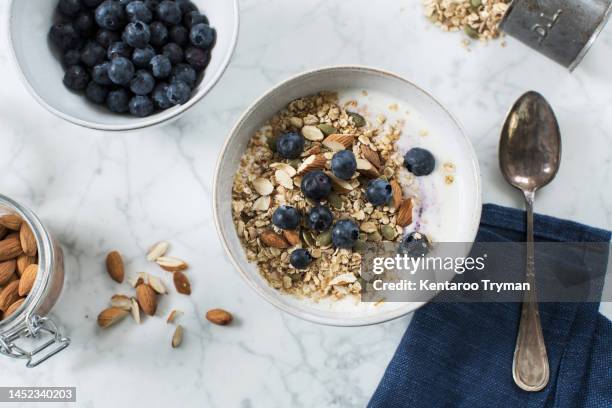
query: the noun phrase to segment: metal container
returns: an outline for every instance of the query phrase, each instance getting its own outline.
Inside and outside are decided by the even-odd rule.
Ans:
[[[500,26],[503,31],[534,49],[573,71],[583,58],[606,23],[612,8],[612,0],[513,0]]]

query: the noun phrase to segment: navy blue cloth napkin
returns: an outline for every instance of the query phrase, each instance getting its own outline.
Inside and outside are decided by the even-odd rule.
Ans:
[[[528,393],[521,390],[513,383],[511,368],[521,308],[520,303],[430,303],[417,311],[369,404],[371,408],[428,407],[555,407],[564,408],[583,407],[612,408],[612,323],[598,312],[599,305],[595,303],[540,303],[540,310],[551,370],[550,382],[542,392]],[[477,241],[484,242],[524,241],[525,212],[489,204],[484,206]],[[551,217],[536,215],[535,224],[536,240],[556,242],[610,242],[610,232]],[[605,268],[607,264],[604,259],[600,267]]]

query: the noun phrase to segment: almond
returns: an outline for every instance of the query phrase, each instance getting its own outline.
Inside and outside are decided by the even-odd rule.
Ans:
[[[206,314],[206,319],[215,324],[220,325],[227,325],[232,322],[233,318],[231,314],[223,309],[211,309]]]
[[[129,311],[131,308],[131,303],[132,305],[131,299],[127,296],[118,294],[111,297],[111,306],[114,307],[120,308]]]
[[[98,325],[102,328],[107,328],[111,326],[124,318],[129,312],[120,308],[115,307],[111,307],[104,310],[99,314],[97,319]]]
[[[139,305],[136,300],[137,299],[131,298],[130,303],[131,301],[131,305],[130,309],[129,309],[134,320],[137,324],[141,324],[140,309]]]
[[[291,177],[295,176],[297,172],[295,168],[290,165],[286,163],[279,162],[277,163],[271,163],[270,167],[276,170],[280,170],[285,172],[286,173]]]
[[[283,232],[283,236],[288,243],[292,246],[295,246],[301,244],[300,235],[297,231],[293,230],[284,230]]]
[[[357,171],[362,175],[369,178],[378,178],[380,175],[380,173],[376,167],[371,163],[367,160],[363,159],[358,159],[356,160],[357,164]]]
[[[332,186],[333,190],[339,193],[346,194],[352,191],[353,187],[351,183],[345,180],[341,179],[337,177],[332,173],[330,172],[326,172],[326,173],[331,180],[332,182]]]
[[[349,134],[331,134],[321,143],[326,147],[334,152],[350,148],[353,144],[355,139],[355,135]]]
[[[395,180],[390,180],[390,184],[392,188],[392,199],[391,203],[392,207],[398,209],[401,204],[403,200],[403,192],[402,188],[399,183]]]
[[[277,234],[271,230],[266,230],[260,234],[259,238],[262,243],[267,246],[280,249],[288,248],[288,244],[283,237]]]
[[[171,343],[173,348],[177,348],[182,344],[183,338],[183,327],[179,324],[176,328],[174,333],[172,339]]]
[[[24,296],[28,295],[33,287],[36,280],[38,269],[38,264],[32,264],[25,270],[19,281],[19,285],[18,290],[19,296]]]
[[[157,309],[157,296],[156,292],[152,289],[150,285],[146,284],[141,284],[136,287],[136,298],[140,307],[146,315],[153,316]]]
[[[24,298],[22,298],[13,303],[6,311],[4,317],[5,318],[11,315],[24,303],[26,299]]]
[[[15,214],[5,214],[7,215],[0,216],[0,225],[1,225],[11,230],[15,231],[19,231],[23,220],[22,219],[19,215]]]
[[[32,264],[37,263],[37,258],[33,256],[29,256],[25,254],[23,254],[18,257],[16,261],[17,267],[17,272],[19,276],[21,276],[28,266]]]
[[[167,319],[167,323],[174,323],[174,322],[176,319],[182,312],[181,312],[177,310],[172,310]]]
[[[10,306],[20,298],[19,293],[18,295],[19,280],[16,280],[9,283],[0,293],[0,311],[6,312]]]
[[[278,184],[289,190],[293,190],[293,181],[291,177],[285,172],[281,170],[277,170],[275,173],[275,178]]]
[[[412,223],[412,214],[413,206],[412,199],[408,198],[409,199],[405,199],[399,207],[397,212],[397,216],[396,225],[401,227],[405,227]]]
[[[382,163],[380,157],[378,153],[368,146],[364,144],[364,145],[361,146],[361,153],[363,157],[371,163],[378,169],[380,170],[382,166]]]
[[[119,283],[123,283],[125,273],[123,259],[118,251],[111,251],[106,258],[106,264],[107,270],[109,274],[112,279]]]
[[[23,253],[21,245],[18,234],[9,234],[4,240],[0,241],[0,261],[4,261],[16,258]]]
[[[305,159],[303,163],[299,166],[297,170],[297,174],[299,175],[307,173],[311,171],[324,169],[328,160],[321,154],[312,155]]]
[[[23,222],[20,228],[19,234],[21,246],[24,253],[29,256],[35,256],[37,252],[37,244],[36,239],[30,227],[27,223]]]
[[[266,211],[270,208],[271,200],[270,196],[262,196],[258,198],[257,198],[253,204],[252,209],[255,211]]]
[[[163,294],[161,295],[167,294],[167,290],[165,286],[162,281],[158,277],[149,275],[148,278],[148,282],[151,287],[159,294]]]
[[[182,294],[189,295],[191,294],[191,286],[189,281],[186,275],[182,271],[178,271],[173,273],[173,279],[175,287],[178,292]]]
[[[307,140],[314,141],[320,141],[324,139],[324,135],[322,131],[318,128],[315,126],[307,125],[309,126],[304,126],[302,129],[302,134]]]
[[[262,196],[267,196],[271,194],[274,190],[274,186],[273,185],[268,179],[264,178],[255,178],[257,179],[253,180],[252,184],[254,188],[257,192],[259,194]]]
[[[147,274],[143,272],[139,272],[137,276],[131,279],[130,282],[131,286],[135,288],[139,285],[144,283],[148,283],[148,276]]]
[[[0,287],[5,285],[10,282],[13,277],[14,273],[16,269],[16,260],[8,260],[10,261],[0,262]]]
[[[5,227],[1,225],[0,226],[0,240],[4,238],[7,235],[9,230]]]
[[[184,270],[188,268],[188,264],[184,261],[178,258],[172,257],[168,257],[164,256],[166,257],[161,257],[157,259],[156,263],[163,269],[170,272],[180,271]]]
[[[169,247],[169,243],[164,241],[161,241],[152,246],[149,250],[147,256],[147,260],[151,262],[155,262],[158,258],[164,256],[167,251]]]

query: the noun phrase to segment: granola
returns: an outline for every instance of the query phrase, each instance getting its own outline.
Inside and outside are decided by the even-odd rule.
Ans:
[[[356,101],[350,101],[341,105],[337,93],[323,92],[319,94],[295,100],[268,121],[251,139],[235,176],[232,193],[232,212],[235,226],[249,261],[257,264],[259,271],[272,287],[289,294],[316,300],[328,297],[339,299],[348,295],[359,295],[361,290],[361,250],[366,242],[401,241],[404,227],[411,222],[413,201],[418,202],[418,189],[413,176],[403,166],[403,158],[395,145],[402,133],[403,120],[389,121],[379,114],[373,124],[367,121]],[[305,214],[318,203],[306,197],[300,188],[302,179],[308,173],[316,170],[324,171],[331,179],[333,190],[321,203],[331,209],[334,221],[349,219],[357,223],[360,231],[359,238],[352,249],[335,248],[332,242],[332,229],[318,233],[310,229],[302,222],[297,229],[280,230],[272,222],[272,215],[279,206],[288,205]],[[304,135],[305,143],[302,154],[296,159],[283,159],[276,151],[276,139],[289,131]],[[332,175],[330,162],[335,153],[344,149],[353,151],[357,162],[357,171],[348,181]],[[387,205],[375,206],[366,200],[365,187],[374,178],[382,178],[394,186],[393,198]],[[299,248],[308,249],[313,261],[304,269],[297,269],[290,264],[291,253]],[[400,209],[403,213],[399,220]]]

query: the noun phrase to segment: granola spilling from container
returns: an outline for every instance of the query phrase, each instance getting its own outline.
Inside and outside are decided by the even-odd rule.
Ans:
[[[433,155],[425,149],[414,148],[402,155],[397,146],[405,123],[402,119],[392,121],[380,114],[374,117],[354,100],[341,104],[336,93],[323,92],[293,101],[255,133],[241,159],[232,188],[232,213],[236,229],[249,261],[257,264],[260,273],[272,287],[289,294],[318,300],[329,297],[339,299],[349,295],[360,295],[364,282],[361,278],[361,252],[367,242],[392,241],[408,245],[427,239],[419,233],[407,233],[420,206],[418,177],[430,174],[436,165]]]
[[[424,0],[425,14],[431,21],[440,27],[445,31],[458,31],[462,30],[471,38],[486,41],[500,37],[499,26],[509,6],[510,0]]]

